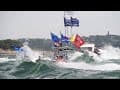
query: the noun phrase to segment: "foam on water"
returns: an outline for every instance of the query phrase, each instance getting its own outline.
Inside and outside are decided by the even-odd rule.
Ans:
[[[91,56],[93,56],[93,60],[94,58],[95,62],[97,62],[96,64],[92,64],[84,62],[66,62],[68,63],[64,62],[61,62],[57,63],[58,66],[66,68],[72,68],[79,69],[90,70],[94,70],[109,71],[116,70],[120,70],[120,65],[113,62],[109,63],[100,63],[103,62],[113,59],[111,60],[115,59],[113,60],[120,60],[120,49],[118,48],[117,48],[110,46],[106,46],[104,47],[99,51],[101,51],[101,55],[99,56],[94,53],[91,53],[89,52],[90,57]],[[71,60],[75,59],[80,56],[81,56],[81,54],[77,52],[75,53],[74,53]],[[83,59],[82,61],[84,61]]]
[[[112,59],[117,60],[119,60],[120,58],[120,49],[118,48],[116,48],[112,46],[104,46],[101,50],[100,48],[101,55],[99,56],[94,53],[90,53],[88,54],[93,55],[93,59],[98,62],[107,61]]]
[[[77,51],[72,54],[74,55],[71,55],[70,61],[72,61],[76,59],[82,55],[84,54],[82,53],[81,53]]]
[[[101,49],[99,49],[101,53],[101,55],[98,55],[94,53],[87,51],[89,52],[89,56],[93,56],[93,59],[97,62],[107,61],[112,59],[117,60],[119,60],[120,58],[120,49],[118,48],[116,48],[112,46],[106,46],[108,45],[105,46]],[[83,55],[83,53],[77,51],[75,52],[71,55],[70,61],[72,61]]]
[[[116,70],[120,70],[120,66],[119,64],[111,63],[93,64],[82,62],[70,62],[64,63],[66,62],[61,62],[56,64],[58,65],[58,66],[66,68],[73,68],[77,69],[92,70],[98,70],[107,71]],[[99,56],[93,53],[88,53],[91,54],[92,54],[94,59],[96,62],[100,61],[100,62],[112,59],[118,59],[116,60],[120,59],[120,50],[119,48],[115,48],[111,46],[107,46],[103,47],[100,51],[101,51],[101,55]],[[26,55],[29,59],[30,61],[35,62],[36,62],[36,61],[41,54],[38,52],[32,50],[28,45],[24,45],[22,48],[24,51],[24,55],[22,56]],[[76,52],[71,56],[70,61],[72,61],[83,55],[83,53],[77,52]],[[50,60],[52,59],[48,57],[44,57],[43,60]],[[3,60],[1,60],[0,61],[4,61],[5,59],[5,61],[9,61],[11,59],[3,58]]]
[[[39,52],[33,51],[28,45],[24,45],[24,46],[20,48],[24,51],[20,52],[18,52],[17,55],[17,59],[22,59],[20,60],[25,59],[27,58],[27,60],[29,60],[33,62],[37,62],[36,61],[40,55]]]
[[[11,61],[16,61],[16,59],[10,59],[7,57],[3,57],[5,58],[0,58],[0,63]]]
[[[113,59],[120,59],[120,49],[118,48],[117,48],[110,46],[106,46],[102,49],[104,50],[101,50],[102,54],[101,52],[101,56],[104,60]]]
[[[51,61],[51,58],[47,57],[43,57],[43,54],[42,56],[41,52],[33,50],[27,45],[25,45],[22,47],[20,48],[23,49],[23,52],[18,52],[17,57],[17,59],[24,60],[22,59],[26,59],[27,56],[27,60],[34,62],[35,62],[39,59],[39,55],[42,60],[47,60]]]
[[[67,62],[69,63],[64,62],[60,62],[55,65],[57,65],[64,68],[72,68],[76,69],[89,70],[94,70],[107,71],[120,70],[120,65],[112,63],[104,64],[100,64],[102,65],[98,64],[88,64],[84,62],[76,62],[78,63],[74,62],[69,62],[71,63]]]

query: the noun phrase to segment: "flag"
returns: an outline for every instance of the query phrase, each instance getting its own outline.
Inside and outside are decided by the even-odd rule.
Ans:
[[[74,42],[76,35],[73,35],[70,39],[71,42]]]
[[[64,18],[64,26],[72,26],[70,27],[74,26],[78,27],[79,25],[79,20],[76,18],[72,18],[72,17],[69,19]]]
[[[71,16],[71,20],[72,26],[77,26],[78,28],[79,24],[79,20],[76,18],[72,18]]]
[[[78,34],[73,36],[72,36],[70,40],[75,46],[76,48],[80,48],[80,45],[81,47],[84,43],[84,41]]]
[[[64,26],[72,26],[72,24],[71,19],[68,19],[64,18]]]
[[[77,47],[75,48],[80,48],[80,45],[81,47],[84,43],[84,41],[77,33],[75,40],[74,41],[74,45]]]
[[[19,51],[20,48],[16,47],[15,48],[14,47],[15,51]]]
[[[19,47],[14,47],[15,51],[23,51],[23,49]]]
[[[60,40],[60,38],[56,35],[53,33],[51,33],[51,37],[52,41],[57,42],[61,41]]]
[[[62,33],[61,36],[61,41],[64,42],[68,43],[69,42],[69,38],[68,37],[63,35]]]

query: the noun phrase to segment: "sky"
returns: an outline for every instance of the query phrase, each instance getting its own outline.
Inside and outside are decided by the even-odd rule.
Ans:
[[[0,39],[10,39],[29,38],[50,38],[50,32],[52,32],[58,35],[59,35],[60,31],[63,33],[65,32],[64,21],[63,16],[64,18],[64,11],[0,11]],[[110,31],[110,34],[119,35],[120,35],[120,11],[74,11],[72,16],[78,18],[80,22],[80,26],[78,27],[74,27],[72,31],[72,33],[77,33],[82,36],[97,35],[106,35],[108,30]],[[70,29],[69,27],[68,29]]]

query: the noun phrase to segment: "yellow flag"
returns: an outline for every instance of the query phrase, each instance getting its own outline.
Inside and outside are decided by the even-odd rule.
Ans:
[[[70,39],[71,42],[74,42],[76,35],[73,35]]]

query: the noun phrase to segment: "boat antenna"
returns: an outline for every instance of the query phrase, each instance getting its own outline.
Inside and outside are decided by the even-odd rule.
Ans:
[[[66,11],[64,11],[64,18],[63,16],[64,20],[66,16],[65,17]],[[65,37],[66,35],[66,27],[64,28],[65,30]]]
[[[70,37],[72,36],[72,25],[68,26],[70,25],[66,26],[64,26],[65,28],[65,36]],[[64,11],[64,19],[66,19],[68,18],[70,21],[73,14],[73,12],[71,11]],[[69,44],[65,43],[67,44],[65,45],[70,45],[70,42]]]

